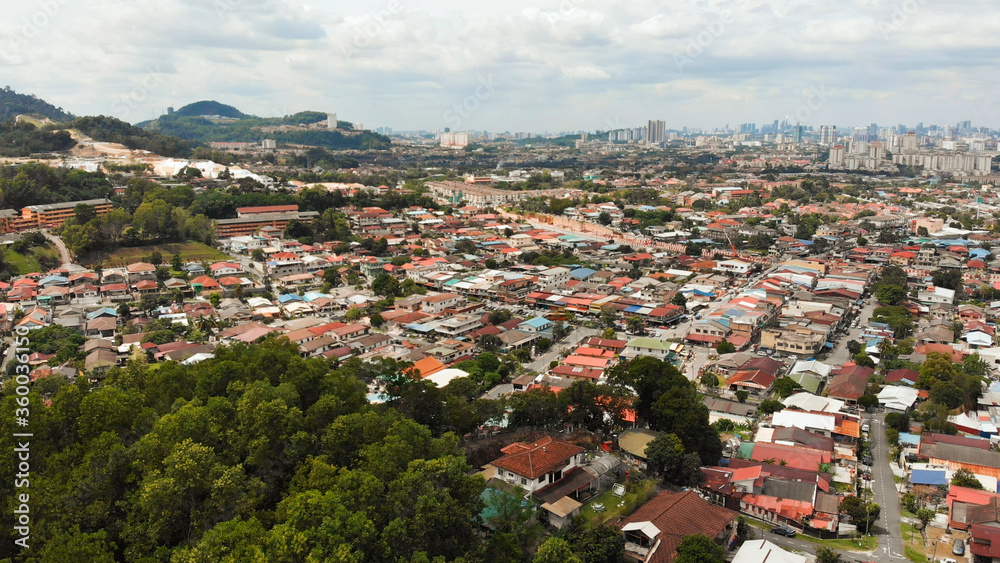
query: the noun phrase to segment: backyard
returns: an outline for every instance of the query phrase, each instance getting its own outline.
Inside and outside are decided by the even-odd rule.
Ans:
[[[634,482],[627,485],[625,495],[620,498],[614,495],[614,488],[599,495],[587,503],[581,510],[580,515],[584,521],[587,528],[594,528],[610,521],[627,516],[655,494],[656,480],[650,479],[642,481]],[[595,505],[604,507],[603,511],[594,510]]]

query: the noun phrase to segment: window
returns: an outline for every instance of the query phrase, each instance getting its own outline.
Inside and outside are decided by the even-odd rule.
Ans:
[[[521,484],[522,486],[526,486],[527,485],[527,481],[525,477],[524,479],[522,476],[521,480]]]

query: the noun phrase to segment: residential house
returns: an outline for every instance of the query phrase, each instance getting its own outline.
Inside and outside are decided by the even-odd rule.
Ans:
[[[584,461],[584,448],[548,436],[530,444],[516,442],[500,450],[506,454],[490,463],[496,470],[496,477],[524,489],[530,493],[561,480],[564,474]]]
[[[735,538],[737,512],[708,503],[694,491],[677,492],[663,491],[616,525],[623,533],[625,540],[625,555],[627,560],[648,563],[670,563],[677,558],[676,550],[685,537],[697,534],[705,535],[727,549]]]

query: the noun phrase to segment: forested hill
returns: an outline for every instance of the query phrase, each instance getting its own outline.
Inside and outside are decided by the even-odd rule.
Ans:
[[[66,126],[75,129],[97,141],[119,143],[131,149],[147,150],[158,155],[169,157],[184,157],[189,155],[191,151],[190,144],[178,138],[139,128],[113,117],[98,116],[77,118]]]
[[[8,86],[0,90],[0,122],[13,121],[20,114],[44,117],[57,121],[65,121],[71,119],[72,115],[57,107],[35,96],[17,93]]]
[[[239,119],[253,117],[243,113],[236,108],[216,101],[199,101],[182,107],[175,112],[174,115],[185,117],[216,116]]]
[[[229,142],[259,142],[264,139],[274,139],[280,144],[304,145],[339,150],[387,150],[391,145],[390,139],[386,136],[367,131],[359,132],[351,130],[348,122],[338,121],[338,129],[310,128],[304,126],[325,121],[326,113],[307,111],[283,117],[266,118],[247,116],[241,118],[219,119],[203,117],[212,111],[222,111],[244,115],[234,108],[215,102],[198,102],[194,111],[188,106],[175,113],[161,116],[155,120],[137,124],[145,130],[179,138],[192,143]],[[199,115],[183,115],[194,113]]]

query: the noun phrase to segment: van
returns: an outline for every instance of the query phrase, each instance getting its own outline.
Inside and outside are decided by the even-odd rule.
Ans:
[[[863,432],[867,433],[870,429],[870,425],[869,422],[864,422],[861,428]]]

